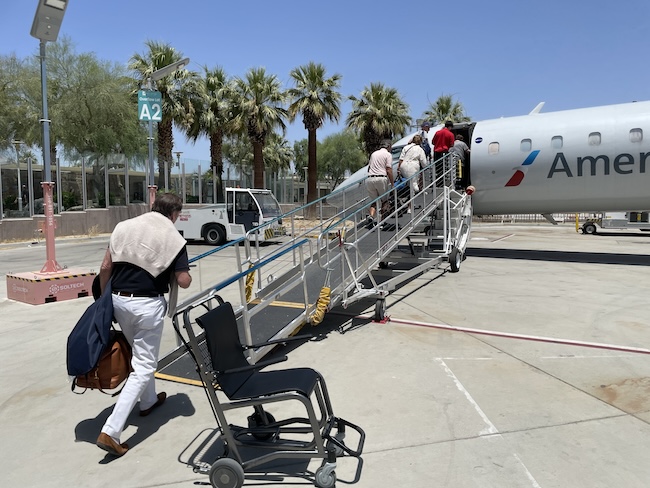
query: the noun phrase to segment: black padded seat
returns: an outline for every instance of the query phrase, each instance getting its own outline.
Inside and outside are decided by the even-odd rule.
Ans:
[[[281,393],[296,392],[308,397],[312,394],[318,380],[319,376],[317,372],[309,368],[296,368],[284,370],[263,372],[257,372],[249,377],[234,394],[229,397],[233,400],[258,397]]]
[[[297,368],[274,371],[262,372],[257,368],[251,367],[245,357],[244,352],[239,336],[235,314],[230,303],[227,302],[197,318],[197,322],[204,329],[207,346],[219,385],[230,400],[249,398],[253,398],[281,393],[296,392],[308,397],[312,394],[320,377],[319,373],[309,368]]]

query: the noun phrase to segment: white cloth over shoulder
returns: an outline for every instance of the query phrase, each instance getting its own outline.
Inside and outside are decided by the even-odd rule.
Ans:
[[[145,270],[155,278],[168,268],[186,244],[185,240],[180,234],[170,219],[157,212],[149,212],[137,217],[118,223],[111,236],[109,246],[113,262],[127,262],[135,265]]]
[[[149,212],[137,217],[118,223],[111,236],[109,246],[112,262],[126,262],[137,266],[145,270],[155,278],[171,266],[175,259],[186,244],[185,240],[180,234],[170,219],[157,212]],[[168,304],[168,316],[172,317],[175,312],[178,294],[178,287],[174,271],[170,277],[170,290]]]

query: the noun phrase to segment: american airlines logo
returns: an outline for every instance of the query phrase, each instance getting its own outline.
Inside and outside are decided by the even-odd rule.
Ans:
[[[521,165],[521,166],[514,168],[515,172],[512,176],[508,181],[505,186],[508,187],[518,186],[523,180],[527,171],[529,166],[533,163],[538,154],[539,154],[540,150],[536,150],[531,152]]]
[[[622,175],[634,173],[638,162],[632,154],[624,153],[617,155],[612,159],[606,155],[576,157],[574,164],[570,164],[563,152],[557,152],[551,166],[547,178],[552,178],[559,175],[570,177],[595,176],[599,174],[606,176],[613,172]],[[529,154],[525,161],[520,166],[513,168],[515,172],[504,186],[508,187],[515,187],[520,185],[524,178],[528,169],[533,163],[541,150],[535,150]],[[642,152],[639,156],[638,163],[638,173],[646,173],[646,161],[650,156],[650,152],[646,153]]]

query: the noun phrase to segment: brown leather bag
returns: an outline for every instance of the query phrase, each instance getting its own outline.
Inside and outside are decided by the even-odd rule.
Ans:
[[[112,330],[109,342],[99,361],[97,366],[87,374],[78,376],[74,379],[72,389],[74,390],[75,386],[88,389],[108,390],[117,388],[128,376],[132,370],[131,366],[132,350],[122,331]],[[118,390],[114,395],[120,394]]]

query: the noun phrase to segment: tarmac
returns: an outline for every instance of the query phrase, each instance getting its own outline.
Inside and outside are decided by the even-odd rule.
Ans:
[[[297,347],[279,367],[309,366],[321,372],[326,379],[335,414],[363,427],[367,436],[361,463],[353,458],[341,458],[336,470],[338,487],[556,488],[638,488],[650,486],[650,349],[650,329],[646,305],[650,294],[650,234],[613,232],[590,236],[578,234],[572,225],[491,225],[474,225],[467,255],[458,274],[432,270],[399,288],[387,298],[389,322],[371,322],[374,303],[363,303],[367,310],[336,310],[327,314],[338,322],[321,339]],[[133,413],[121,440],[132,447],[123,458],[113,458],[95,446],[95,441],[116,399],[94,391],[73,395],[65,369],[67,335],[92,299],[85,298],[35,306],[7,300],[5,279],[0,282],[0,349],[2,353],[0,424],[4,438],[0,446],[0,473],[3,487],[185,487],[209,485],[207,476],[195,472],[183,462],[194,439],[216,427],[208,400],[201,387],[157,379],[157,389],[168,393],[167,402],[146,418]],[[61,251],[99,266],[107,240],[101,235],[82,249],[83,240],[66,240]],[[297,476],[247,476],[245,486],[314,486],[309,473]],[[193,269],[194,282],[185,297],[218,280],[225,267],[216,261]],[[40,256],[25,244],[0,245],[0,261],[10,260],[24,266]],[[166,323],[162,351],[169,352],[176,344],[173,328]],[[206,251],[206,246],[191,247],[191,256]],[[307,468],[312,472],[320,465],[314,460]]]

